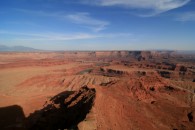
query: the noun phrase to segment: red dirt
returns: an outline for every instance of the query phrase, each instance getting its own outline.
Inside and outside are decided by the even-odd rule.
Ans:
[[[3,107],[17,104],[22,107],[26,118],[31,118],[30,113],[34,113],[36,109],[38,111],[45,109],[45,102],[55,95],[64,91],[77,91],[63,102],[65,103],[71,101],[70,107],[83,103],[83,96],[77,99],[76,93],[80,93],[79,89],[86,85],[90,88],[94,88],[96,92],[93,104],[86,114],[84,118],[78,122],[74,126],[82,130],[91,129],[105,130],[110,129],[115,130],[124,129],[135,130],[133,129],[142,130],[144,129],[149,130],[172,130],[181,129],[190,130],[194,129],[195,123],[195,81],[195,64],[194,60],[195,56],[191,58],[184,56],[177,55],[173,52],[161,52],[139,51],[109,51],[105,52],[64,52],[30,53],[4,53],[0,54],[0,58],[1,62],[0,67],[0,106]],[[86,92],[84,97],[90,97],[90,93]],[[70,117],[66,114],[62,114],[66,118]],[[73,114],[78,111],[75,107]],[[41,127],[45,126],[42,123]]]

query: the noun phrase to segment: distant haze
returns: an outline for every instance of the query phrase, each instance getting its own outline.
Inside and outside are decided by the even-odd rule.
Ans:
[[[32,48],[28,47],[20,46],[15,46],[9,47],[4,45],[0,45],[0,52],[13,52],[11,51],[18,52],[27,52],[38,51],[40,50]]]
[[[75,52],[82,51],[91,51],[89,52],[94,51],[111,51],[116,52],[123,51],[127,52],[130,51],[128,52],[135,51],[147,51],[163,53],[170,53],[179,54],[186,55],[190,54],[195,55],[195,50],[162,50],[158,49],[154,50],[155,49],[151,50],[62,50],[64,49],[58,50],[48,50],[42,49],[44,50],[29,47],[21,46],[12,46],[0,45],[0,52],[46,52],[61,51],[77,51]]]

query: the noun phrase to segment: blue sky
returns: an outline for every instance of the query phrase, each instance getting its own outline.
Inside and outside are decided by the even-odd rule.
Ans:
[[[40,49],[57,50],[144,50],[153,49],[186,50],[195,50],[195,1],[189,0],[0,0],[0,45],[14,46],[21,45]]]

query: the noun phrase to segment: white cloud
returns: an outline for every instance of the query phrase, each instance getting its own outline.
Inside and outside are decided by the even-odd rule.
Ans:
[[[90,14],[88,13],[78,13],[74,14],[70,14],[66,16],[66,17],[72,21],[73,22],[77,24],[81,24],[82,25],[87,26],[87,27],[92,29],[96,32],[100,31],[105,29],[108,24],[109,26],[109,22],[100,20],[90,17]]]
[[[136,9],[143,9],[150,10],[152,11],[150,15],[147,16],[153,16],[170,10],[184,6],[186,4],[192,0],[81,0],[85,3],[90,4],[94,4],[100,6],[118,6],[127,8]]]
[[[49,17],[55,17],[61,20],[68,20],[73,23],[78,24],[82,26],[90,29],[94,31],[94,32],[98,32],[105,29],[109,24],[109,23],[110,22],[101,20],[91,17],[89,13],[85,12],[74,13],[62,12],[52,12],[52,13],[50,12],[38,11],[22,9],[14,9],[17,11],[24,13],[40,16]]]
[[[176,20],[179,21],[184,21],[182,22],[191,21],[195,21],[195,12],[187,12],[179,14],[176,16]]]
[[[88,39],[105,38],[122,37],[129,37],[133,35],[129,33],[115,33],[101,34],[97,34],[81,33],[68,34],[56,33],[36,33],[24,32],[20,32],[8,31],[0,30],[0,34],[9,35],[7,36],[17,37],[16,39],[14,38],[11,39],[18,40],[31,40],[29,41],[40,40],[44,41],[53,40],[63,41],[76,40]]]
[[[18,38],[15,40],[70,40],[85,39],[97,38],[99,36],[92,35],[85,33],[69,34],[53,33],[34,33],[24,32],[20,32],[8,31],[0,30],[0,34],[3,34],[16,37]]]

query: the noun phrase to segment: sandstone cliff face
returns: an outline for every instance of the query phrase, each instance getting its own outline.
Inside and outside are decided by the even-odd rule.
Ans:
[[[64,52],[44,52],[46,53],[41,52],[29,53],[24,53],[20,52],[16,54],[14,53],[8,52],[10,53],[4,53],[0,55],[0,60],[2,61],[6,59],[11,59],[9,60],[16,59],[21,60],[28,59],[29,61],[29,57],[32,59],[60,59],[71,60],[79,58],[84,59],[91,59],[104,58],[102,59],[109,58],[113,58],[118,59],[116,58],[128,59],[132,59],[130,58],[136,59],[140,61],[142,60],[146,60],[156,58],[163,58],[167,59],[171,57],[177,57],[177,55],[175,55],[173,51],[68,51]]]
[[[72,57],[89,58],[132,58],[140,60],[146,60],[154,58],[162,58],[167,59],[171,57],[175,57],[177,55],[174,55],[174,51],[92,51],[90,52],[84,51],[82,52],[73,52],[69,53],[69,52],[64,53],[64,56]]]
[[[106,58],[104,57],[117,58],[136,58],[134,59],[142,58],[147,59],[152,58],[151,52],[149,51],[104,51],[106,52],[102,51],[97,52],[99,51],[95,52],[96,57],[102,57]]]

